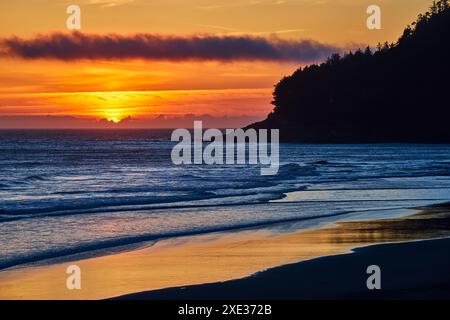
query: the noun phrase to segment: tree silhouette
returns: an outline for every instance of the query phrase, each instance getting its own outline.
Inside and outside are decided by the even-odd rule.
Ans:
[[[291,75],[283,78],[275,87],[273,98],[274,109],[267,119],[251,126],[257,128],[279,128],[282,140],[289,141],[320,142],[450,142],[450,105],[447,93],[449,89],[450,59],[450,5],[448,0],[434,1],[429,12],[419,15],[416,21],[406,28],[396,43],[379,44],[374,52],[369,48],[348,53],[343,56],[335,54],[319,65],[314,64],[298,69]]]

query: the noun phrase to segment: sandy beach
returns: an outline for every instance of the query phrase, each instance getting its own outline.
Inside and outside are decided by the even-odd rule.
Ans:
[[[414,242],[404,245],[389,245],[353,250],[353,248],[382,243],[402,242],[450,236],[450,211],[448,206],[441,205],[427,208],[405,217],[368,221],[343,221],[316,229],[297,231],[288,228],[288,224],[229,232],[224,232],[162,240],[138,249],[115,254],[91,258],[77,259],[64,263],[48,261],[44,264],[4,270],[0,274],[0,299],[103,299],[122,296],[135,299],[222,298],[342,298],[355,295],[355,285],[365,285],[365,269],[369,264],[393,265],[396,269],[394,278],[401,282],[406,290],[419,281],[425,281],[424,285],[436,285],[421,272],[413,273],[403,272],[400,262],[409,261],[413,268],[425,268],[425,262],[438,269],[449,267],[448,240],[440,240],[436,242]],[[78,265],[82,271],[82,290],[66,290],[66,270],[69,265]],[[343,283],[342,273],[358,277],[358,281]],[[327,278],[339,280],[337,284],[327,283]],[[185,289],[161,289],[192,286]]]

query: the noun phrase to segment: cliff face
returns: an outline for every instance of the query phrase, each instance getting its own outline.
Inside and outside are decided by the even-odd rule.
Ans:
[[[450,142],[450,12],[448,0],[441,0],[432,7],[428,13],[419,16],[418,20],[406,29],[396,44],[387,44],[380,46],[374,54],[368,49],[347,54],[343,57],[334,55],[320,65],[312,65],[296,71],[291,75],[282,79],[276,86],[273,96],[274,111],[265,120],[249,126],[255,128],[279,128],[282,141],[331,143],[338,142],[412,142],[435,143]]]

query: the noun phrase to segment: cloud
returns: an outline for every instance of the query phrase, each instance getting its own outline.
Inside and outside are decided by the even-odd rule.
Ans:
[[[128,35],[110,34],[104,35],[76,33],[54,33],[46,35],[38,35],[32,38],[22,38],[16,37],[0,38],[0,51],[3,55],[28,59],[52,59],[68,61],[88,59],[89,60],[112,60],[135,59],[178,61],[192,60],[197,61],[250,61],[254,60],[267,61],[273,61],[310,62],[319,61],[336,52],[341,52],[342,48],[310,40],[284,40],[273,36],[268,38],[248,35],[221,36],[213,35],[171,36],[155,34],[140,34]]]
[[[276,6],[285,4],[287,2],[284,0],[259,0],[239,1],[236,0],[232,1],[219,1],[215,3],[212,3],[205,5],[198,6],[197,8],[203,10],[213,10],[227,8],[249,7],[254,6]]]
[[[87,0],[87,4],[95,5],[99,5],[100,7],[105,8],[114,7],[128,4],[134,2],[134,0]]]

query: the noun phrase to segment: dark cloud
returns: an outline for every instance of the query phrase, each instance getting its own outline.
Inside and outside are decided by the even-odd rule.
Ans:
[[[249,36],[217,36],[213,35],[175,36],[166,36],[155,34],[120,35],[116,34],[101,35],[76,33],[55,33],[47,35],[38,35],[32,38],[25,38],[13,37],[0,39],[0,50],[4,55],[29,59],[55,59],[67,61],[85,59],[139,59],[176,61],[191,60],[206,61],[210,60],[225,61],[249,61],[253,60],[270,61],[280,61],[311,62],[321,60],[334,53],[342,51],[341,48],[309,40],[300,40],[296,41]]]

